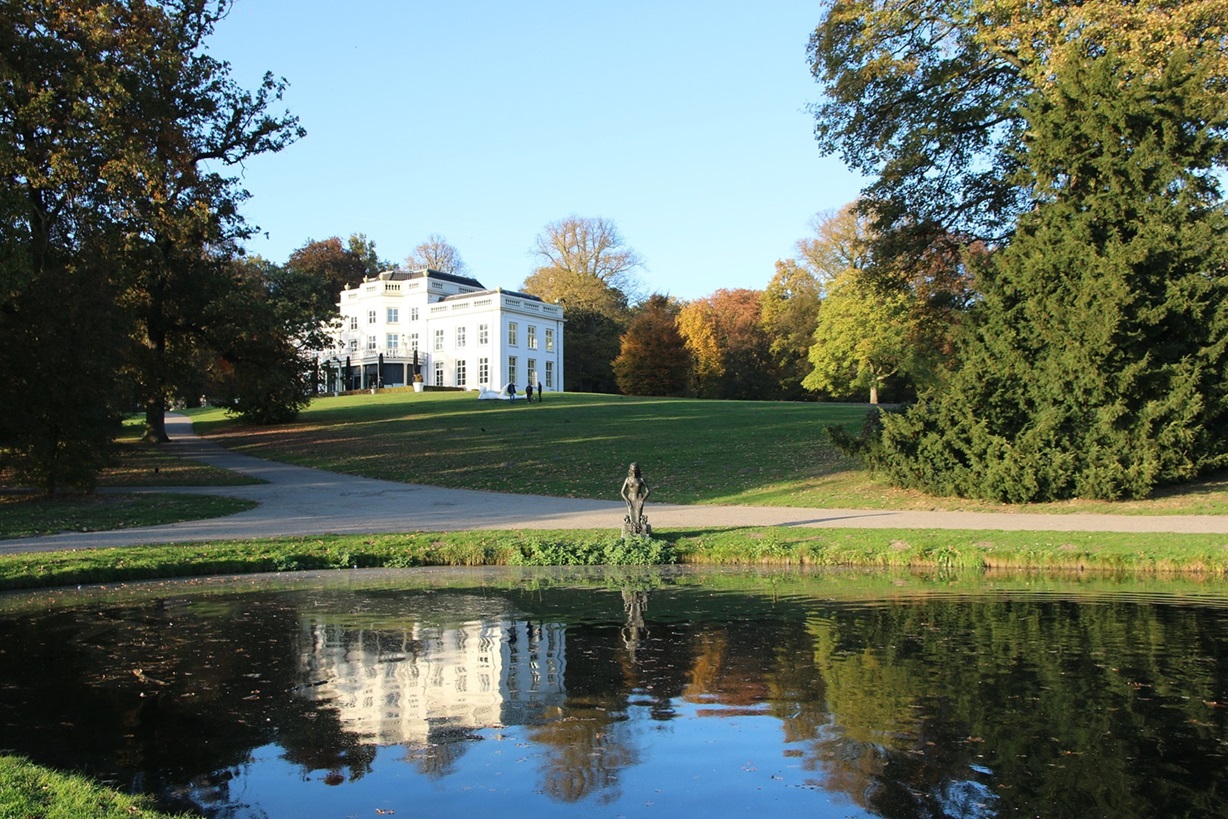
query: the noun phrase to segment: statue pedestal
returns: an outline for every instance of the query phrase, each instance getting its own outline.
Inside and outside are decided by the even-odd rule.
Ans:
[[[624,516],[622,535],[624,539],[635,536],[644,537],[651,537],[652,531],[647,516],[641,516],[637,522],[632,522],[630,516]]]

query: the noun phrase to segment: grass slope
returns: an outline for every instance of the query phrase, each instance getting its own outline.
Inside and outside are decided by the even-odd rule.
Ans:
[[[18,819],[170,819],[171,815],[154,810],[147,799],[128,796],[99,785],[84,776],[57,772],[12,755],[2,755],[0,759],[0,817]]]
[[[543,403],[478,401],[473,393],[396,393],[317,399],[294,424],[260,430],[228,422],[219,410],[194,417],[197,429],[223,445],[253,455],[370,477],[453,487],[577,497],[616,498],[630,461],[640,461],[657,501],[685,503],[786,503],[806,486],[852,465],[827,444],[824,424],[860,425],[865,408],[839,405],[701,401],[584,394],[549,394]]]
[[[868,408],[863,405],[669,399],[550,392],[543,403],[478,401],[471,392],[390,392],[318,399],[292,424],[268,428],[241,427],[216,409],[193,413],[197,431],[228,447],[261,457],[371,477],[452,487],[576,497],[615,499],[629,463],[638,460],[652,489],[652,502],[813,507],[1142,514],[1228,514],[1228,480],[1206,481],[1166,491],[1147,501],[1113,503],[1082,501],[1007,507],[985,502],[933,497],[890,487],[875,480],[832,446],[824,429],[830,424],[858,429]]]

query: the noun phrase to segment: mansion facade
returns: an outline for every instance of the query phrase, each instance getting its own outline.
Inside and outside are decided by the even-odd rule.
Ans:
[[[488,289],[475,279],[427,269],[409,271],[387,270],[341,292],[338,304],[341,323],[332,329],[333,347],[316,354],[326,391],[344,391],[408,385],[419,379],[428,386],[500,390],[512,383],[521,394],[526,384],[541,385],[545,391],[563,391],[563,307],[545,302],[538,297],[501,289]]]

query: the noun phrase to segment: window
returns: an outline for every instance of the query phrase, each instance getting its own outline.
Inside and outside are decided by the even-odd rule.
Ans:
[[[467,365],[465,360],[458,360],[456,363],[456,386],[461,387],[467,386]]]
[[[349,330],[357,330],[358,326],[358,319],[356,315],[349,317]]]
[[[507,376],[507,383],[514,384],[516,379],[517,361],[517,356],[509,356],[507,361],[508,365]]]
[[[553,388],[553,362],[547,361],[545,364],[545,381],[544,386],[548,388]]]
[[[409,350],[417,350],[419,347],[419,336],[417,332],[411,333],[407,336]]]
[[[387,308],[387,323],[397,323],[399,320],[399,308],[389,307],[391,308]]]
[[[368,323],[372,324],[376,323],[377,319],[377,311],[373,310],[368,310]]]
[[[545,329],[545,349],[548,353],[554,351],[554,330],[549,328]]]
[[[518,346],[518,326],[516,322],[510,322],[508,325],[508,344],[511,346]]]
[[[489,344],[489,325],[484,323],[478,325],[478,344],[484,346]]]
[[[489,385],[490,379],[489,359],[485,357],[481,357],[478,361],[478,384]]]
[[[437,329],[435,332],[434,345],[434,349],[436,352],[440,352],[444,350],[444,329]]]
[[[386,336],[386,348],[389,350],[394,352],[398,350],[399,346],[399,335],[395,333],[388,333]]]
[[[527,383],[534,383],[537,377],[536,368],[536,359],[529,358],[531,359],[527,359],[526,375]]]
[[[436,362],[434,366],[434,382],[435,386],[441,387],[443,386],[444,372],[442,362]]]
[[[351,338],[349,342],[349,349],[352,351],[356,351],[358,348],[358,342],[357,338]]]
[[[376,336],[372,335],[369,335],[367,341],[367,350],[376,350]]]
[[[526,327],[527,345],[529,349],[537,349],[538,344],[537,341],[537,329],[535,325],[529,325]]]
[[[413,307],[410,311],[410,320],[415,322],[419,320],[419,307]]]
[[[462,326],[458,326],[456,329],[456,347],[461,348],[465,347],[466,341],[466,327]]]

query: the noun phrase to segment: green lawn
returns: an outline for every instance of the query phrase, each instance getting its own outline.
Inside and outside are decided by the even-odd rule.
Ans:
[[[0,539],[29,537],[64,532],[89,532],[166,524],[235,514],[254,507],[254,502],[231,498],[200,495],[157,493],[109,493],[88,495],[70,495],[47,497],[28,494],[0,494]]]
[[[542,403],[478,401],[471,392],[391,392],[318,399],[292,424],[270,428],[245,427],[227,419],[221,410],[193,411],[197,431],[228,447],[258,456],[376,478],[453,487],[591,498],[616,498],[629,462],[638,460],[653,491],[651,502],[815,507],[1139,514],[1228,514],[1228,479],[1220,478],[1158,493],[1154,499],[1132,502],[1076,501],[1008,507],[986,502],[934,497],[887,486],[833,448],[824,429],[831,424],[857,429],[867,411],[864,405],[664,399],[549,392]]]
[[[144,422],[143,418],[131,418],[126,421],[116,447],[115,462],[99,476],[99,487],[199,486],[229,486],[259,484],[261,480],[209,466],[205,464],[175,457],[159,446],[141,440]]]
[[[244,427],[228,421],[220,409],[194,414],[197,431],[230,448],[267,458],[390,480],[508,492],[616,499],[630,461],[640,461],[656,501],[683,503],[761,503],[804,505],[813,486],[853,465],[826,443],[825,424],[859,426],[866,410],[860,406],[764,402],[703,401],[580,394],[548,394],[544,403],[478,401],[473,392],[395,392],[318,399],[292,424],[271,428]]]
[[[1150,500],[1125,502],[1074,501],[1009,507],[978,501],[934,497],[894,488],[878,481],[832,447],[825,430],[828,425],[858,428],[868,408],[861,405],[682,400],[579,394],[548,394],[543,403],[477,401],[473,393],[393,391],[316,400],[295,423],[274,427],[243,427],[218,409],[191,410],[197,431],[228,447],[263,457],[376,478],[462,488],[616,500],[628,463],[638,460],[653,491],[651,502],[847,508],[936,509],[1008,512],[1150,514],[1228,514],[1228,480],[1222,477],[1162,491]],[[192,496],[110,494],[93,497],[44,499],[0,494],[0,538],[64,531],[88,531],[149,525],[230,514],[248,507],[239,501]],[[100,477],[104,487],[193,485],[220,486],[252,483],[251,479],[171,456],[163,449],[139,442],[140,422],[133,420],[125,429],[116,464]]]
[[[0,493],[0,539],[28,537],[69,531],[87,532],[166,524],[229,515],[252,508],[254,503],[231,498],[161,493],[103,493],[46,497],[18,490],[9,476],[0,473],[0,486],[11,491]],[[142,421],[132,418],[125,425],[117,444],[114,463],[100,475],[99,486],[107,488],[188,486],[230,486],[254,484],[262,481],[198,463],[178,458],[159,447],[141,441]]]

